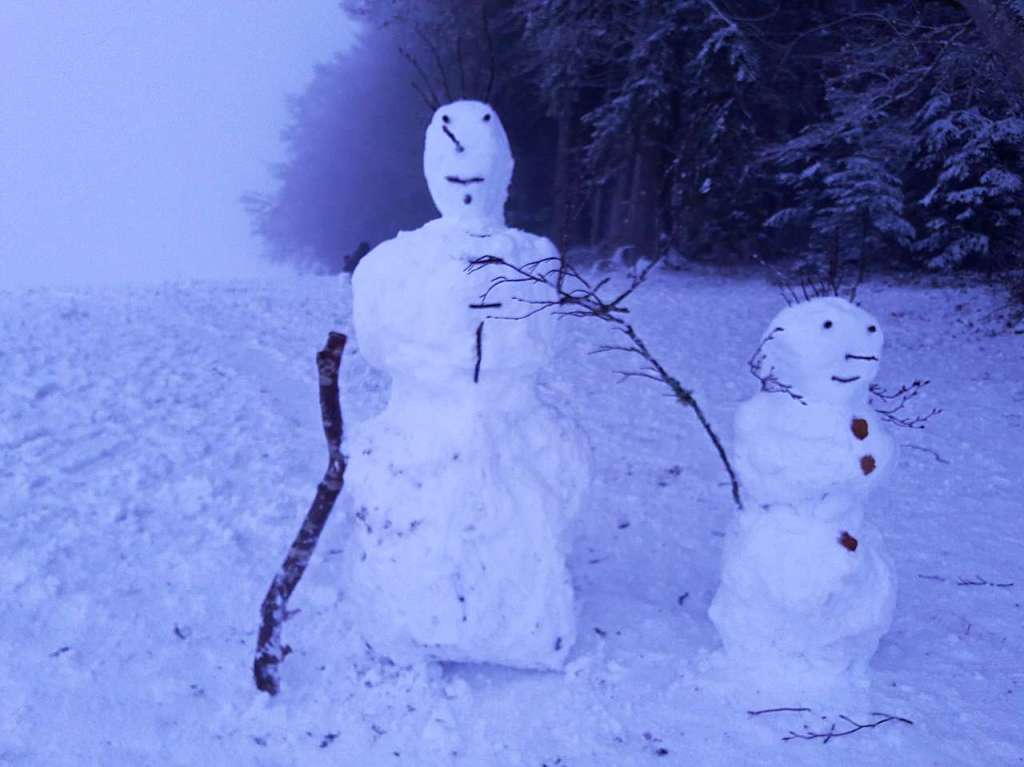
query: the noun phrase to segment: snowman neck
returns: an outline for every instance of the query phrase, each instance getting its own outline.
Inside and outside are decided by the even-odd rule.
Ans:
[[[494,216],[482,217],[475,216],[441,215],[440,220],[450,227],[474,236],[489,236],[508,229],[503,212]]]

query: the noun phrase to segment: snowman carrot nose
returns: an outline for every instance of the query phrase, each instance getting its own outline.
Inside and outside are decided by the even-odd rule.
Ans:
[[[462,145],[452,131],[446,125],[442,127],[443,131],[451,140],[454,144],[457,152],[462,153],[465,149],[463,145]]]

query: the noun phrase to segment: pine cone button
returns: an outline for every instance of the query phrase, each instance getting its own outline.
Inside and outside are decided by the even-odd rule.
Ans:
[[[867,438],[869,431],[867,420],[860,418],[854,418],[851,424],[851,428],[854,435],[858,440],[863,440]]]
[[[852,552],[856,551],[858,544],[858,540],[846,531],[843,531],[839,537],[838,541],[843,547]]]

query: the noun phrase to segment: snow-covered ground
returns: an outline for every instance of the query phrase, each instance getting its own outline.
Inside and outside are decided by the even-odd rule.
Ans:
[[[1024,765],[1024,471],[1024,349],[1021,338],[990,332],[993,298],[983,289],[872,284],[861,290],[861,302],[884,322],[888,342],[881,383],[932,379],[924,406],[944,408],[926,431],[898,431],[903,453],[868,513],[887,539],[901,583],[895,623],[874,660],[870,698],[777,700],[753,679],[737,691],[717,683],[706,662],[718,642],[706,611],[717,584],[722,536],[733,509],[724,475],[692,416],[650,381],[615,381],[624,360],[585,354],[601,340],[601,327],[586,320],[563,320],[561,364],[547,386],[568,400],[594,451],[594,486],[576,527],[571,567],[581,606],[580,639],[563,674],[452,666],[419,672],[353,668],[351,639],[338,620],[338,572],[348,527],[341,505],[296,596],[285,636],[295,650],[283,665],[283,692],[276,700],[255,691],[250,674],[259,602],[306,509],[325,464],[312,358],[330,328],[349,329],[348,295],[335,279],[305,277],[270,284],[208,283],[135,288],[0,292],[0,762],[4,765],[510,765]],[[733,411],[756,388],[746,363],[766,322],[783,304],[778,292],[760,280],[661,272],[632,301],[635,324],[664,364],[695,390],[728,443]],[[343,404],[350,419],[365,418],[381,406],[387,385],[367,368],[354,349],[343,365]],[[875,711],[907,718],[830,741],[781,740],[789,732],[824,732],[843,715],[873,723]],[[749,715],[748,708],[807,707],[813,711]]]

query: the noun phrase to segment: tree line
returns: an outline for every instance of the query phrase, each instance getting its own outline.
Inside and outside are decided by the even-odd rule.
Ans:
[[[246,198],[256,227],[279,256],[338,266],[363,240],[371,245],[403,226],[417,226],[432,214],[419,174],[419,153],[430,102],[461,97],[490,98],[506,123],[518,161],[509,208],[510,223],[549,234],[561,248],[714,262],[783,259],[809,271],[887,268],[1001,271],[1020,267],[1024,228],[1024,4],[1012,0],[928,1],[815,0],[347,0],[344,10],[364,23],[363,43],[320,68],[309,90],[294,99],[288,158],[277,170],[278,189]]]

